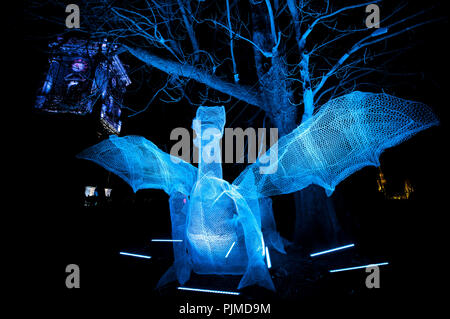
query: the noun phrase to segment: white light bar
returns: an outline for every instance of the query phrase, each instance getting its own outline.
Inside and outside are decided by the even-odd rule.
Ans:
[[[373,264],[372,264],[360,266],[345,268],[337,269],[328,271],[332,273],[336,272],[340,272],[350,270],[360,269],[364,268],[368,268],[378,266],[387,265],[390,263],[386,262],[381,263]]]
[[[240,293],[238,292],[223,291],[215,290],[203,289],[193,288],[183,287],[179,287],[176,289],[183,290],[201,292],[212,293],[223,294],[236,295],[240,295]]]
[[[152,257],[150,256],[148,256],[136,254],[123,252],[120,252],[121,255],[124,255],[129,256],[142,258],[149,259]]]
[[[270,270],[271,267],[271,261],[268,248],[266,245],[266,257],[267,265]]]
[[[336,251],[352,247],[356,246],[354,244],[350,244],[348,245],[347,245],[339,247],[336,248],[323,251],[311,254],[310,256],[313,257],[320,255],[325,254]]]
[[[152,242],[181,242],[184,240],[178,239],[152,239]]]
[[[235,244],[235,242],[233,242],[230,248],[225,257],[226,258],[227,258]]]

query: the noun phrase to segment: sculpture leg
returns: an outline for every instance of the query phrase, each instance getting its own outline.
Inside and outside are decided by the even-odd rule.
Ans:
[[[158,287],[163,286],[168,283],[177,280],[180,284],[184,284],[188,280],[189,280],[192,267],[191,266],[189,257],[186,250],[186,219],[188,208],[188,203],[189,199],[183,193],[176,192],[171,195],[169,200],[172,229],[172,239],[181,239],[182,242],[173,242],[174,259],[174,263],[164,275],[163,275],[158,283]]]
[[[248,255],[248,264],[247,269],[239,284],[238,289],[255,284],[266,288],[270,290],[276,290],[271,279],[267,266],[264,261],[265,259],[265,246],[262,233],[257,221],[253,214],[251,209],[243,197],[236,191],[230,189],[230,193],[235,202],[238,217],[237,220],[242,226],[244,232],[247,255]],[[254,209],[259,209],[259,207],[254,207]]]

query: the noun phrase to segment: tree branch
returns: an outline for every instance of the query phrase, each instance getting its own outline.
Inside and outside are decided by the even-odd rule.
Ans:
[[[188,19],[184,5],[181,0],[178,0],[177,2],[181,12],[183,19],[184,24],[189,36],[193,49],[194,52],[197,52],[199,49],[198,43],[192,25]]]
[[[239,82],[239,74],[237,73],[236,60],[235,62],[234,49],[233,36],[231,32],[230,33],[230,48],[231,58],[233,66],[233,72],[234,80],[236,84]],[[230,9],[229,0],[226,0],[227,18],[227,19],[229,30],[232,30],[231,20],[231,16]]]
[[[368,46],[388,39],[399,35],[403,33],[424,25],[433,22],[441,20],[439,19],[435,19],[433,20],[425,21],[402,29],[399,31],[392,33],[388,33],[390,26],[384,28],[378,29],[369,35],[365,37],[359,41],[339,59],[337,63],[322,77],[320,82],[314,89],[313,93],[314,97],[323,86],[330,76],[332,76],[344,63],[352,54],[361,49]],[[374,40],[369,41],[367,40],[374,38]]]
[[[320,16],[312,23],[302,36],[300,41],[302,44],[307,41],[306,40],[306,39],[316,25],[321,21],[332,17],[344,11],[361,7],[380,2],[382,0],[374,0],[369,2],[368,2],[350,6],[345,7],[326,15]]]
[[[216,90],[252,105],[257,106],[267,111],[257,92],[251,88],[224,81],[216,76],[189,64],[185,64],[163,58],[160,57],[148,51],[138,48],[133,48],[129,46],[124,47],[134,56],[149,65],[169,74],[192,79],[198,82],[206,85]]]
[[[271,5],[270,0],[265,0],[265,1],[269,15],[269,19],[270,23],[271,31],[274,44],[276,46],[278,42],[276,34],[274,17],[273,12]]]
[[[210,22],[222,28],[227,30],[230,34],[230,35],[234,36],[239,39],[240,39],[249,43],[260,52],[263,56],[267,58],[271,58],[273,56],[272,52],[265,51],[261,48],[254,42],[242,36],[238,33],[235,32],[226,26],[214,20],[210,19],[204,19],[204,21]]]

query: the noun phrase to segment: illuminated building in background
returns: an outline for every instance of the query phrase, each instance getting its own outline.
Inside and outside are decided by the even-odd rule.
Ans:
[[[60,38],[49,45],[50,49],[49,66],[43,84],[38,93],[34,109],[44,112],[84,115],[92,114],[99,119],[100,135],[120,134],[121,128],[121,105],[126,88],[131,82],[116,52],[117,47],[108,43],[106,39],[102,42],[73,38],[65,39]]]
[[[58,156],[68,163],[74,158],[73,149],[85,147],[106,138],[111,135],[119,135],[122,128],[121,114],[123,101],[127,86],[132,83],[117,53],[117,46],[105,40],[91,40],[67,34],[48,44],[48,67],[42,77],[42,85],[38,89],[35,103],[33,109],[34,122],[39,133],[40,138],[48,143],[53,143],[55,152],[46,153],[49,159]],[[80,191],[79,196],[82,207],[102,207],[111,205],[114,194],[112,190],[114,182],[110,182],[109,173],[92,174],[83,168],[78,181]]]
[[[391,196],[391,199],[402,200],[409,199],[411,195],[414,191],[414,189],[411,184],[409,180],[406,180],[405,179],[403,192],[399,194],[395,194]]]
[[[377,179],[378,191],[384,194],[384,195],[386,199],[401,200],[405,200],[409,199],[411,195],[414,191],[414,189],[410,181],[407,178],[404,182],[404,186],[403,189],[401,193],[396,193],[392,194],[388,191],[387,186],[387,182],[381,169],[381,167],[378,167],[378,174]]]
[[[85,186],[84,191],[83,202],[83,206],[86,207],[93,207],[101,205],[102,206],[106,206],[110,205],[112,201],[111,196],[112,188],[103,188],[104,194],[100,194],[101,189],[97,190],[98,186]]]
[[[381,167],[378,167],[378,174],[377,179],[378,191],[383,193],[386,194],[386,186],[387,182],[381,169]]]

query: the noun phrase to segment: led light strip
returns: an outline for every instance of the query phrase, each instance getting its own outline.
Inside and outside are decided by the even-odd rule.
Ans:
[[[233,242],[230,248],[225,257],[226,258],[228,258],[228,256],[230,253],[235,244],[235,242]]]
[[[350,244],[348,245],[347,245],[339,247],[336,248],[323,251],[311,254],[310,256],[313,257],[320,255],[325,254],[336,251],[352,247],[356,246],[354,244]]]
[[[121,255],[124,255],[129,256],[142,258],[149,259],[151,258],[151,256],[147,256],[143,255],[135,254],[123,252],[120,252]]]
[[[266,245],[266,256],[267,266],[270,270],[271,266],[271,261],[268,248]]]
[[[366,268],[377,266],[387,265],[389,264],[388,262],[384,262],[382,263],[372,264],[360,266],[345,268],[337,269],[333,270],[329,270],[330,273],[339,272],[350,270]]]
[[[194,288],[183,287],[179,287],[176,289],[183,290],[201,292],[212,293],[223,294],[236,295],[240,295],[240,293],[238,292],[223,291],[215,290],[204,289]]]

